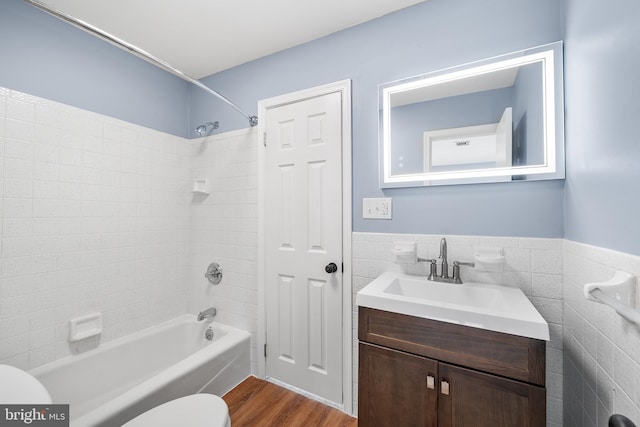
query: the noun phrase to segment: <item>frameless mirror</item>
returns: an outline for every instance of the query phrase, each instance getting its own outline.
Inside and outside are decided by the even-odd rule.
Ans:
[[[564,125],[562,51],[562,43],[559,42],[380,85],[380,184],[382,188],[434,185],[442,185],[564,178]]]

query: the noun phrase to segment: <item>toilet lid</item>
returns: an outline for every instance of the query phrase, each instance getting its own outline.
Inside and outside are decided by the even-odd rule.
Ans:
[[[8,365],[0,365],[0,404],[52,404],[51,398],[45,387],[34,377],[28,373],[12,366]]]
[[[194,427],[223,427],[227,426],[228,416],[228,408],[226,404],[220,397],[210,394],[201,393],[180,398],[168,402],[152,409],[127,422],[123,427],[173,427],[177,426]]]

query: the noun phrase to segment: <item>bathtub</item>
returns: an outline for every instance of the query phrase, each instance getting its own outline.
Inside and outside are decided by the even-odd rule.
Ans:
[[[54,403],[70,404],[71,427],[119,426],[149,409],[176,398],[200,392],[212,393],[221,396],[250,375],[250,333],[208,321],[197,322],[194,315],[183,315],[168,322],[107,343],[95,349],[82,354],[69,356],[30,371],[48,390]],[[205,340],[205,331],[211,325],[215,334],[212,341]]]

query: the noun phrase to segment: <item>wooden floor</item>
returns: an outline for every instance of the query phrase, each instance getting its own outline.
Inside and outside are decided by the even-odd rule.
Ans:
[[[337,409],[325,405],[266,381],[253,377],[249,377],[229,392],[223,397],[229,408],[232,427],[278,427],[282,426],[297,427],[357,427],[357,419],[351,417]]]

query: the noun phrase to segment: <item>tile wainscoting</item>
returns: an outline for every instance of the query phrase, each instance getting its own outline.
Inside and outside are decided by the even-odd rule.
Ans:
[[[565,240],[564,245],[564,394],[565,408],[563,426],[568,427],[606,426],[608,418],[612,413],[620,413],[632,419],[637,425],[640,421],[640,326],[628,322],[608,306],[587,300],[583,293],[584,283],[605,281],[611,278],[616,270],[624,271],[640,278],[640,257]],[[639,296],[636,292],[636,307],[640,307]]]
[[[640,419],[640,326],[628,322],[607,306],[589,301],[583,295],[584,283],[609,280],[617,269],[640,277],[640,257],[562,239],[459,236],[446,236],[448,241],[450,260],[471,260],[474,246],[494,246],[504,248],[505,260],[503,271],[494,273],[481,273],[463,269],[463,280],[502,284],[521,288],[550,325],[551,339],[547,346],[547,427],[564,427],[605,426],[612,413],[622,413],[636,422]],[[391,254],[392,242],[400,240],[417,242],[419,256],[425,258],[438,258],[440,236],[372,233],[353,233],[353,302],[356,293],[383,272],[411,269],[408,273],[427,275],[426,264],[405,267],[394,263]],[[357,408],[357,309],[354,303],[353,330],[354,359],[353,364],[354,408]],[[640,307],[640,294],[636,293],[636,307]]]

